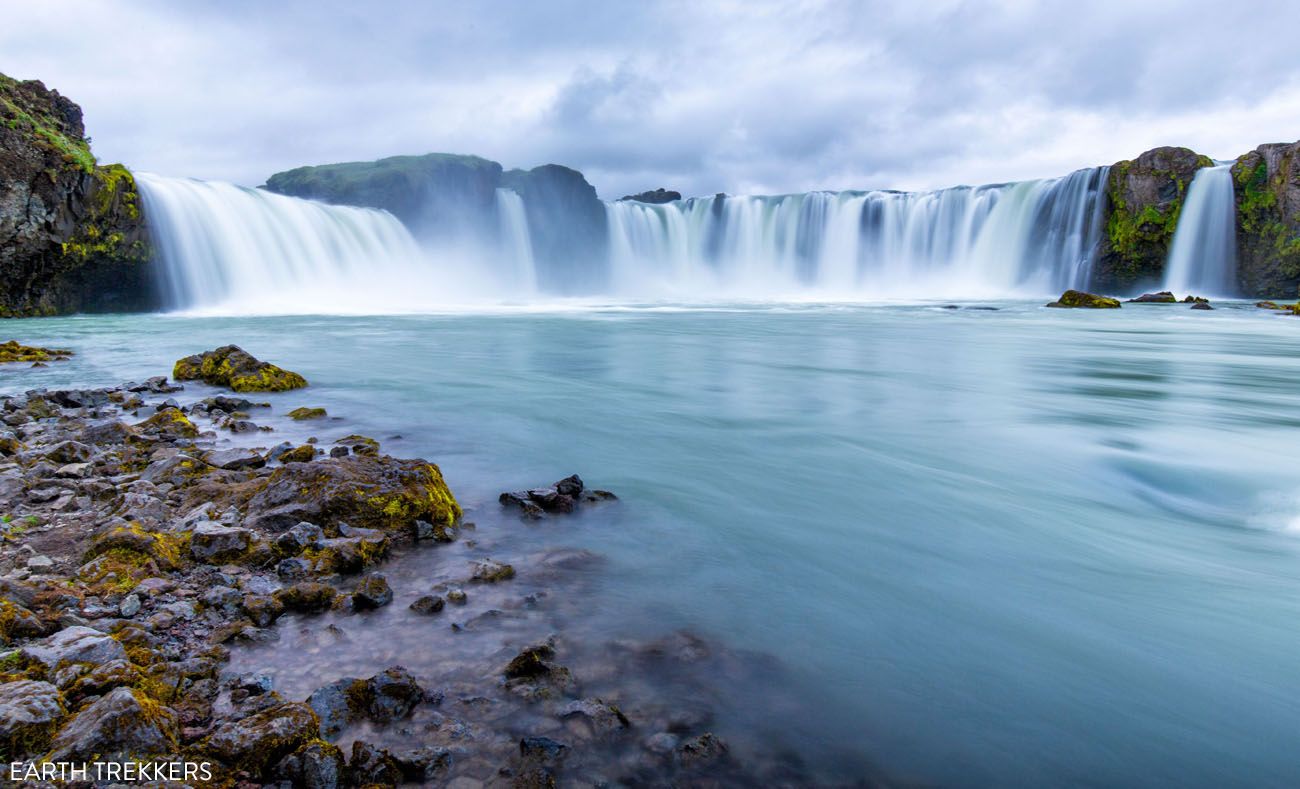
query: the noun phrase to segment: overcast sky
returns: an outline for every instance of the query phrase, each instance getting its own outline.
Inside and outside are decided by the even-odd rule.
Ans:
[[[1300,139],[1300,4],[1289,2],[1077,2],[789,2],[432,2],[196,2],[125,0],[42,0],[8,5],[0,35],[0,70],[18,78],[39,78],[82,105],[98,158],[153,172],[261,184],[269,174],[294,166],[438,151],[480,154],[511,167],[557,162],[582,170],[605,198],[664,185],[690,194],[786,192],[822,188],[924,188],[1049,176],[1130,157],[1156,145],[1180,144],[1218,158],[1235,157],[1260,143]]]

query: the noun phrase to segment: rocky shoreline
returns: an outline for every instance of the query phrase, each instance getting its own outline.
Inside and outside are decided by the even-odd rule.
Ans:
[[[790,756],[742,757],[708,726],[713,711],[698,702],[717,678],[751,672],[756,662],[685,632],[640,642],[579,643],[563,630],[530,641],[509,623],[553,597],[581,601],[581,570],[599,558],[584,551],[556,550],[508,563],[486,554],[487,547],[509,545],[510,534],[484,535],[469,523],[434,463],[385,455],[378,441],[355,433],[335,442],[274,442],[276,430],[326,417],[306,404],[281,415],[251,400],[158,377],[111,388],[45,391],[0,397],[0,637],[0,764],[131,762],[188,769],[204,764],[204,773],[167,773],[167,785],[332,787],[418,784],[525,787],[606,783],[715,785],[808,784],[810,779]],[[440,623],[439,638],[496,628],[507,636],[482,654],[443,658],[424,634],[392,664],[367,677],[319,676],[294,645],[287,659],[317,684],[309,693],[282,694],[273,675],[232,670],[232,658],[278,643],[287,625],[296,639],[346,639],[409,600],[402,615]],[[499,507],[516,519],[550,519],[615,499],[571,476],[551,486],[502,495]],[[177,377],[258,381],[268,390],[302,377],[225,348],[178,362]],[[419,569],[392,585],[383,569],[387,562],[420,561]],[[267,435],[269,448],[232,441],[241,434]],[[390,652],[353,643],[359,659]],[[653,678],[694,686],[669,694]],[[371,638],[388,639],[381,624]],[[80,785],[58,780],[31,785]]]

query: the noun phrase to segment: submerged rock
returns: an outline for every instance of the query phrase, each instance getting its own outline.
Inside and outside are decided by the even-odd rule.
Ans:
[[[617,498],[612,492],[600,490],[588,490],[579,476],[575,474],[558,481],[551,486],[521,491],[501,493],[498,499],[501,505],[518,507],[525,518],[538,519],[545,513],[572,513],[580,502],[594,502],[612,500]]]
[[[1214,309],[1208,302],[1204,301],[1199,301],[1192,304],[1191,309],[1196,310],[1210,310]]]
[[[1063,308],[1084,308],[1105,309],[1120,308],[1121,304],[1117,299],[1101,296],[1072,289],[1064,292],[1057,301],[1047,304],[1048,307]]]
[[[175,365],[172,377],[177,380],[201,380],[211,385],[228,387],[237,392],[264,391],[283,391],[305,387],[308,383],[301,375],[257,359],[237,346],[229,345],[178,360]]]

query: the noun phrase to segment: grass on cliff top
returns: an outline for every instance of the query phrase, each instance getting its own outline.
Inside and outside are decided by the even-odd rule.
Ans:
[[[449,167],[459,167],[477,170],[501,169],[498,163],[477,156],[441,153],[431,153],[418,156],[395,156],[373,161],[351,162],[300,167],[272,175],[267,181],[267,187],[273,191],[291,190],[313,183],[327,184],[336,189],[342,189],[378,178],[407,175],[413,173],[424,173]]]
[[[23,131],[36,137],[38,143],[62,155],[65,160],[73,163],[87,172],[92,172],[97,164],[86,140],[67,136],[62,130],[60,121],[40,108],[31,106],[17,91],[18,81],[0,73],[0,111],[3,115],[0,122],[12,130]]]

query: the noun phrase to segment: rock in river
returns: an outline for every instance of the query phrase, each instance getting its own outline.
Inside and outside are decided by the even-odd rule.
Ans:
[[[228,387],[237,392],[266,391],[284,391],[307,386],[307,382],[301,375],[257,359],[237,346],[229,345],[179,360],[175,364],[173,375],[174,380],[201,380],[211,385]]]
[[[1116,299],[1097,295],[1076,290],[1066,290],[1057,301],[1047,304],[1048,307],[1069,308],[1117,309],[1121,307],[1121,303]]]

